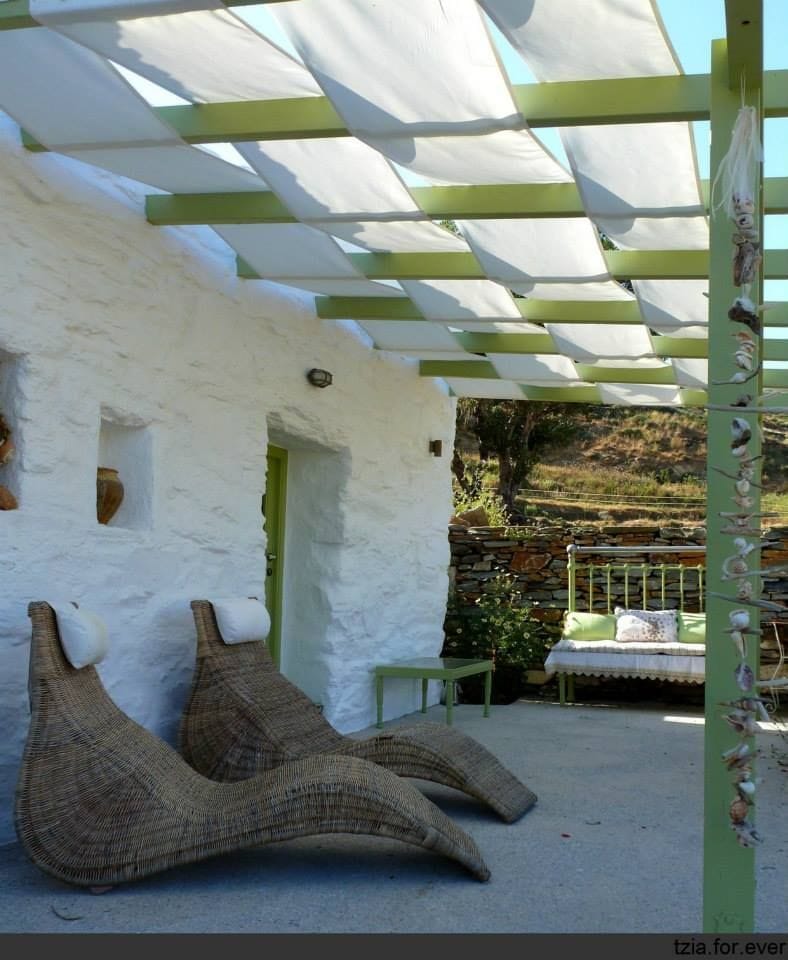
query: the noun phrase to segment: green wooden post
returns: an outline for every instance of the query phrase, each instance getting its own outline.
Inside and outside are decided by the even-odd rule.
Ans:
[[[754,456],[759,453],[757,417],[743,409],[737,412],[708,411],[708,462],[706,607],[707,623],[705,682],[705,762],[703,932],[750,932],[754,931],[755,859],[753,849],[739,846],[729,818],[729,804],[736,794],[731,775],[720,755],[738,743],[738,735],[726,724],[720,703],[743,695],[735,683],[734,671],[740,660],[728,633],[730,611],[739,607],[750,610],[753,629],[758,629],[759,610],[740,602],[734,604],[715,598],[714,594],[734,595],[736,584],[722,581],[721,561],[735,552],[732,534],[721,532],[731,523],[718,514],[738,510],[732,499],[734,483],[719,474],[715,467],[735,476],[740,465],[731,452],[731,422],[738,415],[753,423],[752,438],[748,446]],[[709,403],[729,405],[745,392],[757,398],[760,388],[759,378],[743,385],[713,385],[715,380],[727,380],[736,370],[733,360],[733,333],[745,327],[728,319],[727,312],[742,288],[734,286],[731,267],[733,224],[723,211],[712,213],[709,306]],[[714,41],[712,48],[711,110],[711,181],[730,145],[731,133],[743,98],[739,83],[730,83],[728,64],[729,41]],[[758,106],[760,64],[755,75],[751,70],[745,93],[746,103]],[[748,637],[748,662],[758,676],[758,638]],[[747,557],[750,569],[760,564],[757,548]],[[751,512],[759,513],[758,487],[751,488],[755,503]],[[758,304],[759,282],[751,287],[751,299]],[[758,535],[746,537],[749,543],[758,544]],[[759,235],[763,238],[762,214]]]

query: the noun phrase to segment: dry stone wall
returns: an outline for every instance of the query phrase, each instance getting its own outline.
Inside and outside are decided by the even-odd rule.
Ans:
[[[451,553],[450,586],[457,607],[471,609],[480,596],[493,590],[493,581],[501,574],[509,574],[520,584],[525,602],[534,604],[533,614],[542,621],[549,636],[557,639],[569,596],[567,570],[567,545],[637,547],[650,545],[677,546],[705,545],[705,529],[701,527],[666,527],[637,525],[581,526],[572,524],[514,527],[469,527],[453,523],[448,529]],[[763,567],[772,567],[788,563],[788,527],[769,530],[769,538],[781,545],[763,550]],[[788,576],[779,574],[764,582],[763,598],[788,604]],[[778,659],[778,647],[773,629],[767,628],[762,639],[762,665],[775,664]],[[685,609],[699,610],[698,581],[694,574],[687,574],[685,580]],[[700,551],[697,555],[660,555],[658,560],[692,566],[704,561]],[[666,607],[679,607],[679,581],[673,580],[666,589]],[[624,585],[622,575],[613,576],[615,602],[623,605]],[[656,599],[661,596],[659,579],[650,578],[649,595]],[[578,579],[578,597],[584,596],[585,585],[582,574]],[[634,578],[635,594],[639,605],[639,578]],[[628,558],[629,562],[640,563],[641,557]]]

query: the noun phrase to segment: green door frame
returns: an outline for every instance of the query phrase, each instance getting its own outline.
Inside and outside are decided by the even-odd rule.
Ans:
[[[267,451],[267,466],[265,492],[263,500],[264,527],[266,534],[266,559],[265,600],[271,619],[271,627],[267,644],[274,662],[279,666],[281,661],[281,636],[286,504],[288,461],[288,450],[269,444]]]

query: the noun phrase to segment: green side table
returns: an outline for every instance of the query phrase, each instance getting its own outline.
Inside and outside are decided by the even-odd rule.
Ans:
[[[375,666],[377,709],[377,728],[383,727],[383,686],[385,677],[392,677],[422,679],[422,714],[427,712],[427,699],[428,681],[432,679],[444,680],[446,684],[446,724],[452,725],[455,680],[477,674],[485,674],[483,717],[489,717],[492,682],[493,661],[489,660],[480,660],[434,657],[425,657],[399,661]]]

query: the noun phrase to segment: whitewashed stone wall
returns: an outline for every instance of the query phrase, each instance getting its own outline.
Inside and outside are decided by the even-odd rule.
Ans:
[[[19,498],[18,510],[1,512],[0,671],[0,842],[13,840],[13,793],[28,723],[26,683],[30,632],[26,605],[32,600],[75,601],[105,618],[111,627],[112,652],[98,670],[112,698],[133,718],[172,744],[192,673],[195,645],[190,599],[261,595],[266,554],[260,507],[269,440],[291,449],[283,656],[284,671],[321,703],[329,720],[345,733],[374,723],[373,662],[409,655],[436,655],[441,650],[449,555],[445,529],[451,502],[449,459],[430,456],[427,441],[439,437],[450,452],[453,439],[453,403],[433,381],[419,378],[414,362],[373,354],[345,324],[317,320],[310,298],[271,283],[238,281],[231,251],[207,228],[154,228],[143,219],[144,188],[59,156],[27,153],[19,146],[17,126],[0,116],[0,399],[16,433],[17,458],[0,476]],[[96,523],[95,469],[104,457],[117,459],[130,492],[109,526]],[[386,717],[398,716],[419,708],[418,683],[393,681],[386,685]],[[303,374],[314,365],[332,370],[335,386],[322,390],[309,386]]]

